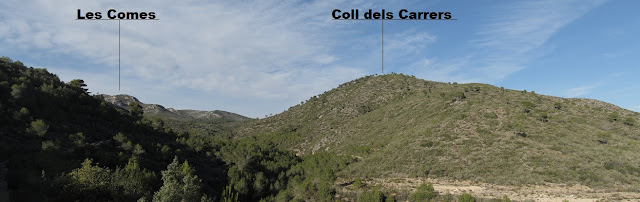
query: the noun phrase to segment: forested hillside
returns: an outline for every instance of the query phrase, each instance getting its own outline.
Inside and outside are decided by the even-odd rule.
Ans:
[[[11,201],[327,201],[389,201],[398,200],[421,201],[509,201],[509,197],[492,195],[483,198],[462,192],[454,194],[442,192],[433,188],[441,185],[427,183],[436,180],[463,181],[513,187],[583,185],[612,193],[640,191],[640,114],[603,102],[587,99],[570,99],[541,95],[534,92],[511,90],[484,84],[466,84],[431,82],[400,74],[369,76],[350,81],[274,116],[264,119],[227,118],[205,119],[175,119],[145,113],[140,102],[132,98],[126,105],[107,102],[102,95],[92,95],[80,79],[64,82],[45,69],[25,67],[21,62],[2,57],[0,63],[0,183],[6,176],[7,190],[0,190],[0,198],[7,193]],[[620,199],[614,193],[610,199]]]
[[[351,162],[352,158],[326,153],[302,157],[295,157],[293,152],[277,149],[271,142],[248,139],[233,141],[224,126],[217,132],[198,130],[176,132],[167,126],[162,119],[144,117],[140,103],[131,102],[126,111],[104,101],[102,97],[90,94],[83,81],[78,79],[66,83],[45,69],[25,67],[21,62],[2,57],[0,63],[0,158],[9,170],[5,174],[8,189],[0,191],[7,192],[11,201],[201,201],[256,201],[261,199],[270,200],[329,200],[333,198],[335,173]]]

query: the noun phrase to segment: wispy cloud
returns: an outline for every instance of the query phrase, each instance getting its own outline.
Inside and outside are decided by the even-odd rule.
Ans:
[[[422,69],[428,71],[421,73],[431,78],[437,74],[437,80],[457,79],[459,81],[468,81],[493,83],[501,80],[510,75],[527,67],[528,62],[549,53],[551,49],[545,46],[548,40],[563,27],[579,18],[592,9],[604,2],[603,0],[580,1],[576,0],[564,1],[546,0],[542,1],[520,1],[496,7],[489,13],[497,13],[482,24],[475,34],[476,38],[468,42],[472,51],[461,53],[459,58],[439,60],[437,65],[430,63],[426,64],[419,61],[412,65],[414,70],[418,71]]]
[[[328,13],[337,6],[348,8],[359,2],[327,1],[299,2],[295,1],[215,1],[211,2],[189,1],[183,2],[167,1],[101,1],[91,2],[67,0],[53,2],[44,0],[25,1],[7,0],[0,9],[0,42],[11,47],[43,54],[64,55],[91,60],[101,66],[80,68],[73,71],[100,73],[105,71],[97,69],[104,66],[115,67],[118,63],[118,21],[76,21],[76,10],[105,12],[109,7],[122,11],[155,11],[160,21],[121,21],[122,75],[126,78],[169,86],[203,90],[210,93],[219,93],[241,97],[276,100],[280,102],[293,103],[336,86],[341,83],[366,74],[355,66],[340,65],[341,56],[335,55],[333,37],[340,36],[340,28],[349,24],[331,22]],[[117,93],[117,85],[111,85],[113,78],[104,82],[105,77],[92,76],[86,79],[89,87],[107,93]],[[144,92],[144,88],[132,86],[128,93]]]
[[[514,3],[500,8],[500,14],[489,20],[489,24],[480,29],[478,34],[482,38],[473,42],[478,48],[487,50],[485,54],[481,54],[483,66],[482,71],[493,79],[501,79],[526,67],[526,63],[532,59],[545,54],[545,50],[541,48],[548,40],[551,37],[563,27],[582,16],[587,12],[601,4],[602,0],[581,1],[577,0],[568,1],[564,1],[544,0],[546,1],[530,1]]]
[[[565,96],[570,97],[578,97],[589,94],[590,93],[596,88],[600,86],[600,84],[592,84],[594,85],[582,86],[574,88],[568,89],[565,92]]]
[[[385,37],[388,39],[385,42],[385,49],[389,52],[401,52],[405,54],[414,54],[425,49],[429,44],[436,42],[437,38],[436,36],[425,32],[419,32],[415,30],[408,30],[403,32],[395,34],[389,37]]]

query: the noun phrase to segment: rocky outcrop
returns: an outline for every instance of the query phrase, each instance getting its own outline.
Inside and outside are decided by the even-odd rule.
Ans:
[[[108,95],[102,94],[102,96],[105,101],[123,109],[128,109],[128,104],[131,102],[136,102],[140,103],[143,108],[145,116],[158,116],[162,118],[177,119],[220,119],[220,118],[236,120],[248,120],[249,118],[241,115],[229,112],[219,110],[209,111],[204,111],[187,109],[183,110],[171,108],[165,108],[164,106],[157,104],[146,104],[141,102],[136,98],[132,96],[124,94],[116,95]]]

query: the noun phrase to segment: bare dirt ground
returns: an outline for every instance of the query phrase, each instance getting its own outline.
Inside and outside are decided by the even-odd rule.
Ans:
[[[640,201],[640,192],[618,192],[612,191],[596,190],[586,186],[578,185],[549,184],[541,185],[519,186],[506,186],[483,183],[474,183],[466,181],[450,181],[438,179],[410,178],[377,178],[379,179],[363,180],[369,186],[374,186],[378,187],[382,190],[405,190],[409,193],[413,192],[420,184],[427,182],[433,184],[435,190],[440,193],[449,193],[456,195],[463,193],[469,193],[476,197],[488,199],[496,198],[501,199],[504,195],[512,200],[523,201],[556,201],[560,202],[564,200],[581,202],[596,201]],[[348,182],[338,179],[338,183],[343,185]]]

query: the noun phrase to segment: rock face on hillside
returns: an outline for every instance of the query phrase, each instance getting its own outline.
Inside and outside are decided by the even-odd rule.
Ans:
[[[171,108],[165,108],[164,106],[157,104],[146,104],[141,102],[136,98],[130,95],[123,94],[117,95],[110,95],[102,94],[104,100],[120,108],[127,109],[129,102],[136,102],[140,103],[144,110],[144,116],[158,116],[162,118],[177,119],[184,119],[188,120],[195,119],[221,119],[219,118],[234,120],[248,120],[249,118],[241,115],[229,112],[219,110],[209,111],[192,110],[190,109],[182,110]]]

